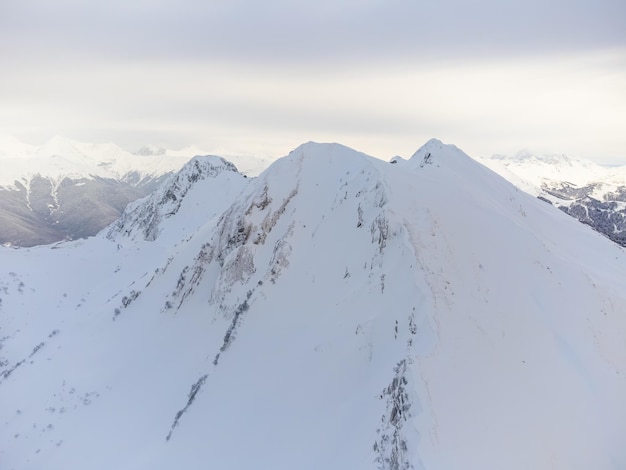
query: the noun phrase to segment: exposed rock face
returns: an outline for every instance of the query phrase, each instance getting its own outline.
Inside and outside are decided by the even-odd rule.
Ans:
[[[148,197],[129,206],[122,216],[107,230],[107,236],[112,239],[119,235],[132,238],[140,237],[148,241],[154,241],[159,235],[163,221],[176,214],[187,194],[197,182],[206,179],[221,180],[222,184],[228,185],[231,177],[240,181],[244,178],[233,164],[219,157],[206,156],[204,157],[196,157],[188,163],[177,173],[171,176],[153,193]]]
[[[18,246],[30,246],[92,236],[118,218],[128,203],[147,195],[156,188],[170,175],[179,170],[195,154],[191,148],[184,151],[151,151],[144,149],[135,155],[113,144],[96,144],[82,143],[56,136],[40,147],[22,144],[15,139],[0,138],[0,243]]]

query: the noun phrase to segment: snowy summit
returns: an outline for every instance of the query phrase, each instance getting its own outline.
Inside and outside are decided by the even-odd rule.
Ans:
[[[306,143],[273,164],[257,178],[246,178],[217,156],[194,159],[150,197],[132,204],[120,219],[94,238],[28,249],[0,249],[0,314],[3,318],[0,345],[0,460],[6,468],[96,469],[249,468],[295,469],[520,469],[626,468],[626,400],[626,255],[620,247],[550,205],[522,191],[454,147],[432,139],[408,160],[381,161],[338,144]]]

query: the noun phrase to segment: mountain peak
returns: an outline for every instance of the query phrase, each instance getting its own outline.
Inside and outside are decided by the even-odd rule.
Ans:
[[[196,156],[186,163],[181,170],[171,176],[155,191],[145,198],[129,204],[121,217],[104,231],[108,239],[119,239],[120,235],[132,239],[141,238],[148,241],[154,241],[159,237],[163,228],[163,221],[177,216],[183,202],[192,210],[205,212],[207,220],[220,210],[224,209],[221,201],[225,199],[224,194],[240,190],[245,177],[239,173],[235,165],[218,156]],[[185,228],[175,224],[169,224],[170,231],[178,233]],[[195,197],[196,201],[195,205],[200,206],[200,201],[203,201],[202,208],[194,207],[194,203],[188,202]],[[207,184],[204,180],[210,180]]]
[[[432,146],[436,146],[441,147],[445,145],[442,141],[436,138],[430,138],[423,146],[423,147]]]
[[[271,165],[270,168],[277,166],[287,168],[282,165],[295,165],[297,169],[297,174],[306,173],[319,182],[323,182],[326,187],[331,172],[344,172],[348,172],[355,168],[363,165],[367,165],[372,161],[376,159],[363,153],[338,143],[326,143],[308,142],[299,146],[289,153],[287,157],[278,160]]]
[[[53,156],[73,157],[77,156],[81,156],[81,154],[76,147],[76,142],[62,136],[56,135],[50,139],[41,147],[37,151],[38,156],[46,157]]]
[[[586,159],[573,157],[563,154],[540,153],[525,149],[512,156],[502,155],[495,155],[481,159],[483,163],[497,172],[506,176],[524,189],[529,190],[528,185],[533,185],[539,187],[546,181],[565,181],[577,185],[584,185],[596,181],[609,179],[610,170]]]
[[[341,154],[357,154],[364,155],[364,154],[342,144],[336,143],[330,143],[309,141],[300,145],[290,152],[289,156],[294,155],[309,157],[326,157]]]
[[[469,162],[475,163],[471,158],[456,146],[449,144],[445,144],[440,140],[433,138],[428,141],[414,153],[412,157],[408,160],[412,165],[416,165],[420,167],[424,167],[428,165],[435,165],[436,167],[445,166],[456,166],[465,164]]]
[[[521,162],[530,162],[541,163],[549,165],[574,166],[583,166],[588,167],[597,166],[596,164],[588,160],[581,158],[576,158],[566,154],[548,153],[537,152],[531,149],[522,149],[509,159]]]
[[[267,468],[334,469],[535,468],[625,468],[626,455],[619,437],[626,433],[625,290],[623,281],[626,253],[542,201],[523,193],[452,146],[432,140],[415,153],[415,161],[389,164],[337,144],[306,143],[253,179],[246,179],[217,157],[197,157],[153,195],[134,206],[145,209],[110,240],[101,235],[83,242],[28,250],[0,250],[3,327],[0,367],[0,401],[6,411],[0,431],[0,453],[6,468],[87,468],[170,468],[200,461],[234,469]],[[50,276],[50,267],[60,266],[62,275]],[[199,176],[216,167],[215,178]]]
[[[0,158],[5,157],[10,158],[31,156],[37,147],[24,143],[12,135],[0,133]]]

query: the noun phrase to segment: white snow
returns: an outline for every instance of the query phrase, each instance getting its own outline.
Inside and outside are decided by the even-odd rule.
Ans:
[[[506,178],[522,189],[534,195],[539,194],[543,184],[547,182],[567,182],[579,187],[594,183],[598,184],[597,195],[598,197],[620,186],[626,186],[626,166],[616,167],[609,167],[600,165],[585,159],[571,157],[567,155],[544,155],[525,150],[513,156],[499,155],[477,159],[483,164]]]
[[[2,134],[0,138],[0,163],[2,167],[0,174],[0,187],[14,188],[17,181],[28,187],[28,182],[36,175],[58,182],[64,178],[81,179],[91,179],[97,177],[123,180],[133,174],[138,174],[140,180],[146,177],[156,177],[178,170],[194,156],[209,154],[198,147],[190,146],[175,150],[148,146],[135,153],[129,152],[112,143],[99,144],[79,142],[59,136],[54,137],[40,147],[25,144],[11,136]],[[266,159],[247,157],[232,157],[234,162],[242,172],[251,176],[256,176],[270,164]]]
[[[22,142],[13,136],[6,134],[0,133],[0,158],[12,157],[10,158],[19,157],[27,157],[31,155],[36,151],[36,147]]]
[[[28,181],[36,175],[58,182],[64,178],[81,179],[91,179],[97,177],[118,179],[122,180],[135,171],[140,175],[140,179],[146,176],[158,176],[180,169],[193,155],[171,157],[166,155],[160,156],[140,156],[132,154],[113,144],[84,144],[60,137],[55,137],[40,147],[33,147],[27,152],[13,152],[14,145],[7,150],[0,150],[2,169],[0,176],[0,187],[13,187],[16,181]]]
[[[624,250],[567,215],[521,191],[454,147],[432,139],[410,159],[387,163],[336,144],[304,144],[252,180],[224,169],[214,156],[195,161],[220,170],[193,181],[190,165],[163,185],[160,195],[133,204],[118,223],[92,239],[27,249],[0,248],[0,461],[6,469],[169,469],[173,468],[372,469],[521,469],[626,468],[626,399],[626,256]],[[161,216],[150,239],[137,235],[150,205]],[[173,187],[179,204],[163,196]]]

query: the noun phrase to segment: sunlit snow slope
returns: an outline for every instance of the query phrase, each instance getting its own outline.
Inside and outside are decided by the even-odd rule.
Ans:
[[[0,467],[10,469],[169,469],[173,468],[282,469],[617,469],[626,468],[626,256],[621,248],[549,205],[522,192],[457,149],[433,139],[408,160],[389,164],[336,144],[304,144],[254,179],[246,179],[223,159],[196,158],[149,199],[130,207],[120,220],[93,239],[44,247],[0,250]]]

